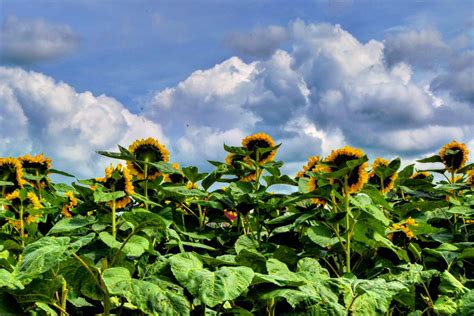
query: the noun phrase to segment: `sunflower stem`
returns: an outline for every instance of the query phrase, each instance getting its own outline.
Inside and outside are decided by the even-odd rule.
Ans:
[[[67,301],[68,291],[67,287],[67,283],[65,279],[63,278],[62,294],[61,301],[61,316],[65,316],[68,315],[67,310],[66,312]]]
[[[148,190],[148,160],[146,160],[145,163],[144,168],[145,186],[145,196],[147,201],[145,201],[145,207],[147,211],[148,209]]]
[[[350,223],[349,204],[349,200],[350,194],[348,186],[348,175],[344,176],[344,210],[346,213],[346,228],[347,234],[346,241],[347,245],[346,250],[346,272],[350,273],[351,271],[351,234]]]
[[[24,240],[24,219],[23,221],[24,209],[23,202],[21,199],[20,206],[19,214],[20,220],[20,230],[21,244],[23,248],[25,243]]]
[[[112,202],[112,234],[115,240],[116,236],[116,201],[115,198]]]

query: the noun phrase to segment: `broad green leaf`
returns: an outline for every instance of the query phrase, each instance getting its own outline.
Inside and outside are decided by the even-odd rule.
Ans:
[[[287,265],[277,259],[271,258],[266,263],[268,274],[272,279],[276,281],[281,285],[296,286],[305,284],[307,281],[305,277],[301,275],[291,271],[288,269]]]
[[[6,288],[11,290],[22,289],[24,288],[23,284],[17,279],[15,275],[4,269],[0,269],[0,293],[2,288]]]
[[[457,305],[455,301],[450,297],[443,295],[442,295],[437,298],[438,299],[434,302],[433,309],[437,315],[453,315],[457,313],[458,311]]]
[[[203,191],[196,189],[188,189],[187,187],[183,186],[179,185],[181,186],[163,186],[161,189],[166,192],[169,193],[187,197],[207,197],[207,193]]]
[[[235,243],[234,247],[237,254],[239,254],[242,249],[251,250],[255,250],[253,251],[257,252],[257,246],[256,242],[249,237],[245,235],[241,235],[237,240]]]
[[[129,271],[122,267],[106,269],[103,274],[103,280],[111,294],[121,296],[125,298],[132,304],[136,306],[145,313],[153,315],[189,315],[191,307],[190,304],[184,296],[183,292],[175,289],[163,288],[157,283],[153,283],[141,280],[132,279]]]
[[[187,287],[188,290],[206,305],[213,307],[225,301],[233,300],[240,296],[249,286],[253,280],[254,274],[253,270],[247,267],[220,267],[217,271],[197,270],[191,272],[189,281]]]
[[[91,217],[75,216],[76,217],[63,218],[59,221],[52,227],[48,233],[48,235],[72,232],[76,230],[92,224],[96,222],[95,217]]]
[[[33,278],[45,272],[54,267],[59,265],[59,263],[68,257],[68,248],[70,241],[70,237],[44,237],[26,246],[23,252],[23,260],[21,263],[19,271],[19,278]]]
[[[121,216],[126,222],[132,226],[135,231],[138,231],[147,228],[151,228],[149,227],[155,228],[160,231],[164,234],[168,227],[171,223],[159,215],[142,209],[135,209],[131,212],[126,212]]]
[[[148,239],[138,235],[133,235],[123,247],[122,250],[127,256],[136,257],[141,256],[149,247],[149,243]],[[99,237],[105,244],[111,248],[116,249],[120,249],[123,243],[116,240],[110,233],[106,232],[100,232]]]
[[[95,190],[97,191],[94,191],[94,200],[96,203],[107,202],[114,200],[116,200],[126,195],[124,191],[119,191],[108,193],[99,190]]]
[[[182,253],[170,257],[169,261],[171,265],[171,269],[173,274],[180,284],[186,287],[189,282],[191,272],[197,270],[202,270],[203,266],[202,262],[198,258],[198,257],[191,253]]]
[[[334,245],[338,243],[339,239],[337,237],[333,237],[333,235],[332,231],[328,228],[324,226],[313,226],[307,229],[307,235],[311,241],[323,248],[329,247]]]
[[[466,287],[459,281],[448,271],[444,271],[440,276],[441,282],[439,286],[439,291],[443,294],[454,296],[461,295],[466,293],[470,290]]]
[[[463,316],[467,316],[471,315],[473,310],[474,310],[474,289],[471,289],[469,292],[464,295],[463,299],[462,310],[462,314]]]
[[[309,281],[318,281],[322,279],[327,279],[330,277],[329,273],[327,269],[323,268],[317,260],[313,258],[307,257],[302,259],[298,261],[297,266],[297,274],[305,277]]]

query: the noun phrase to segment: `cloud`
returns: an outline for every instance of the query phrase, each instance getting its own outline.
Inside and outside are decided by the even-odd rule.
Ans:
[[[234,139],[256,132],[266,132],[283,144],[277,156],[295,166],[315,154],[328,155],[331,150],[347,144],[365,149],[372,155],[415,157],[435,151],[453,139],[466,142],[472,141],[474,133],[474,109],[469,98],[458,98],[462,95],[469,96],[469,89],[454,90],[461,85],[447,85],[441,74],[436,84],[429,84],[433,77],[420,78],[418,67],[423,62],[412,58],[416,48],[427,49],[434,46],[446,50],[441,38],[436,32],[411,32],[385,42],[374,40],[363,43],[340,26],[325,23],[309,24],[297,19],[283,30],[292,49],[285,50],[272,46],[271,55],[262,54],[260,58],[248,64],[237,57],[233,57],[207,70],[198,70],[175,86],[156,92],[146,107],[145,114],[163,126],[167,135],[178,135],[178,157],[202,157],[218,159],[224,155],[222,149],[214,139],[224,140],[224,136]],[[456,76],[467,88],[472,81],[462,77],[469,71],[469,62],[459,62],[458,68],[452,67],[449,76]],[[398,55],[392,54],[391,65],[387,64],[387,45],[391,45],[393,53],[397,42],[411,44],[411,48]],[[430,66],[438,62],[438,55],[427,54]],[[261,29],[262,34],[273,36],[271,29]],[[430,39],[424,43],[419,37],[425,33]]]
[[[0,31],[0,55],[1,59],[8,63],[19,64],[27,64],[53,60],[64,56],[74,51],[79,44],[80,38],[69,26],[61,24],[51,24],[43,20],[28,21],[19,19],[15,16],[7,16],[2,25]]]
[[[473,105],[474,101],[474,51],[471,50],[463,53],[461,56],[456,56],[451,59],[450,67],[446,69],[432,80],[430,87],[433,91],[446,91],[456,100],[468,102]]]
[[[127,146],[135,139],[151,136],[156,137],[163,142],[168,143],[159,125],[129,112],[121,103],[114,99],[105,95],[95,96],[89,91],[79,93],[70,86],[61,82],[55,82],[52,78],[36,72],[28,72],[18,68],[0,67],[0,142],[6,146],[0,147],[1,156],[43,152],[53,158],[53,166],[71,172],[80,177],[90,177],[100,175],[107,161],[96,154],[95,150],[116,150],[116,144]]]
[[[433,28],[426,28],[418,31],[414,30],[409,30],[392,34],[389,34],[385,40],[385,59],[388,65],[392,66],[400,62],[404,62],[416,66],[429,69],[434,68],[450,55],[450,48],[443,40],[440,32]]]
[[[240,54],[255,57],[267,57],[269,56],[284,43],[289,40],[289,34],[285,28],[272,25],[264,28],[255,28],[249,33],[234,33],[228,36],[225,43],[233,50]]]

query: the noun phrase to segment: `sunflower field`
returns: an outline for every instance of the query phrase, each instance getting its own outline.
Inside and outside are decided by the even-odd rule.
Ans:
[[[466,145],[454,141],[445,145],[438,154],[418,161],[438,169],[416,170],[414,164],[402,167],[400,159],[387,160],[380,158],[369,159],[362,150],[348,147],[333,150],[328,157],[312,156],[294,177],[280,173],[283,162],[276,160],[279,147],[268,134],[259,133],[244,138],[240,147],[223,146],[228,153],[226,161],[209,161],[214,167],[213,172],[203,173],[193,166],[183,167],[170,161],[170,152],[157,140],[152,138],[137,140],[127,148],[118,145],[118,152],[97,152],[118,161],[96,178],[56,184],[49,177],[54,174],[71,175],[52,168],[52,161],[44,155],[0,158],[0,315],[378,315],[474,315],[474,164],[470,164]]]

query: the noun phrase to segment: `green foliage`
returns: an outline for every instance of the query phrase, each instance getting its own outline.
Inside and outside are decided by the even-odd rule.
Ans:
[[[473,237],[474,193],[467,176],[472,164],[451,173],[444,168],[432,169],[437,176],[423,175],[414,178],[414,164],[400,170],[401,160],[396,158],[375,170],[371,176],[383,181],[397,174],[392,187],[384,192],[382,185],[373,178],[354,193],[348,191],[348,182],[369,160],[365,154],[336,165],[323,160],[305,169],[295,178],[281,174],[282,161],[261,161],[280,146],[253,149],[224,146],[235,159],[232,163],[210,161],[216,168],[207,174],[192,166],[180,167],[166,161],[149,161],[146,155],[138,159],[135,153],[119,145],[119,152],[98,152],[105,156],[134,163],[154,172],[154,177],[130,175],[128,181],[122,170],[116,169],[106,178],[79,180],[73,184],[52,183],[47,174],[71,175],[52,168],[43,174],[24,173],[26,184],[20,189],[15,182],[0,180],[0,226],[0,315],[75,315],[399,315],[472,315],[474,308],[473,272],[474,242]],[[441,157],[437,155],[418,161],[422,163],[441,163]],[[17,189],[17,199],[9,194]]]

